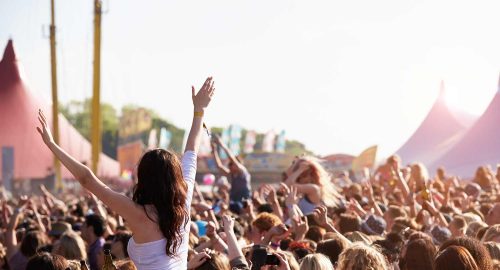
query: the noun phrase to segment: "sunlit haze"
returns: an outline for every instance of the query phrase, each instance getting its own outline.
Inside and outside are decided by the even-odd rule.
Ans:
[[[370,145],[380,145],[380,157],[392,153],[408,138],[421,122],[437,97],[441,79],[445,82],[447,104],[479,116],[484,111],[496,91],[500,69],[500,1],[409,1],[403,0],[361,1],[152,1],[108,0],[105,5],[102,29],[102,100],[118,107],[131,103],[155,109],[163,117],[184,128],[191,122],[190,85],[200,86],[206,76],[214,75],[217,92],[206,119],[209,126],[224,126],[234,123],[262,132],[272,129],[285,129],[288,137],[305,143],[308,148],[319,154],[344,153],[357,154]],[[48,33],[50,1],[30,0],[17,1],[0,0],[0,46],[4,47],[11,36],[32,91],[50,101],[50,61]],[[92,96],[93,1],[72,0],[68,1],[56,0],[56,8],[59,90],[61,102]]]

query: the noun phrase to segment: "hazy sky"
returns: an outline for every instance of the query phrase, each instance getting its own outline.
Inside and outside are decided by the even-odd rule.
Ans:
[[[214,75],[217,92],[206,118],[207,125],[223,126],[234,123],[263,132],[273,128],[277,130],[285,129],[289,138],[300,140],[318,154],[343,153],[356,154],[372,144],[379,144],[381,157],[391,153],[404,143],[424,118],[438,94],[440,80],[445,79],[449,104],[475,114],[482,113],[496,91],[500,67],[500,1],[383,0],[379,1],[284,1],[280,0],[224,1],[152,1],[110,0],[105,2],[106,13],[103,18],[102,61],[102,99],[118,107],[130,102],[155,109],[167,119],[182,127],[188,127],[191,115],[190,85],[199,86],[207,75]],[[62,101],[87,98],[92,94],[93,0],[56,0],[56,21],[57,25],[59,93]],[[13,38],[32,91],[50,101],[50,71],[48,31],[50,0],[0,0],[0,46],[4,47],[9,37]]]

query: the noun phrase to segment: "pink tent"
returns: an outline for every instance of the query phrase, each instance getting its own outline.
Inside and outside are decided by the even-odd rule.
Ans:
[[[424,120],[415,132],[408,140],[396,153],[402,158],[403,164],[414,162],[421,162],[427,165],[431,164],[438,159],[456,144],[465,133],[467,129],[472,123],[470,117],[463,113],[452,112],[445,103],[444,96],[445,91],[443,82],[441,82],[441,87],[439,96],[433,106]]]
[[[498,91],[484,113],[468,131],[458,143],[444,155],[433,164],[432,168],[436,168],[443,165],[450,173],[465,177],[473,176],[477,167],[481,165],[495,165],[500,162],[500,79],[499,82]]]
[[[0,149],[8,148],[13,149],[14,179],[39,178],[47,176],[47,169],[53,167],[54,158],[52,154],[43,143],[35,128],[39,124],[37,118],[37,112],[39,108],[43,110],[51,123],[51,106],[31,94],[23,80],[23,75],[13,47],[12,39],[8,41],[3,58],[0,63]],[[91,145],[60,113],[59,118],[60,144],[66,151],[79,160],[90,165],[91,155]],[[101,153],[98,171],[98,176],[109,177],[119,176],[119,166],[118,162]],[[63,171],[63,178],[72,178],[71,174],[64,167]],[[0,153],[0,167],[2,163],[2,157]]]

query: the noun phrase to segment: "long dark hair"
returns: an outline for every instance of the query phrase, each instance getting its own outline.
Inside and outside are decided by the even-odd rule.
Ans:
[[[166,240],[166,254],[169,256],[174,256],[182,240],[182,225],[186,226],[189,220],[187,209],[185,204],[187,195],[187,186],[184,181],[180,162],[176,155],[164,149],[154,149],[145,153],[138,164],[137,175],[138,181],[134,189],[133,201],[143,206],[147,216],[153,221],[158,223],[160,229]],[[156,210],[157,220],[151,218],[145,206],[147,205],[153,205]]]

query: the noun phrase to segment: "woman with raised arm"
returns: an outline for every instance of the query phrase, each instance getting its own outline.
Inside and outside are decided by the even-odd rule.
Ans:
[[[208,106],[214,93],[214,83],[209,76],[198,92],[192,86],[192,97],[194,108],[193,120],[182,161],[172,152],[162,149],[153,149],[144,154],[137,167],[137,183],[134,190],[132,199],[112,190],[96,177],[90,169],[69,155],[54,142],[45,117],[40,110],[39,115],[39,120],[42,126],[37,128],[45,144],[80,183],[86,189],[97,196],[105,204],[124,218],[133,232],[133,236],[128,243],[128,253],[139,270],[160,269],[187,269],[189,226],[190,218],[189,214],[195,179],[197,154],[200,142],[204,111]]]
[[[340,199],[341,197],[333,183],[332,184],[330,175],[316,158],[309,156],[303,156],[295,160],[285,173],[286,178],[285,183],[288,187],[296,187],[298,193],[302,195],[302,197],[297,204],[304,215],[311,214],[315,208],[321,205],[325,205],[328,207],[335,207],[340,205]]]

